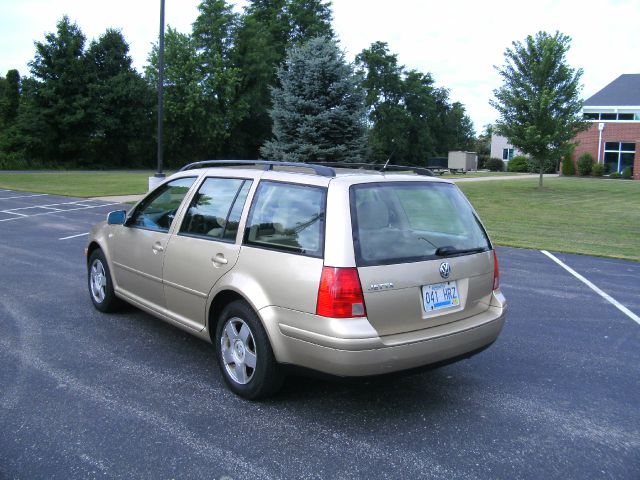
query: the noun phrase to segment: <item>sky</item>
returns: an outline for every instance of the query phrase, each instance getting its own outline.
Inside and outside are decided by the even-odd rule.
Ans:
[[[585,100],[623,73],[640,73],[640,37],[637,33],[637,24],[640,17],[640,0],[601,0],[597,2],[574,0],[539,0],[526,2],[518,0],[438,0],[333,0],[334,28],[349,61],[375,41],[385,41],[404,67],[431,73],[437,86],[449,88],[451,101],[463,102],[478,132],[497,119],[497,112],[488,104],[501,80],[494,67],[504,64],[504,52],[514,40],[521,41],[541,30],[552,33],[558,30],[572,38],[571,48],[567,56],[570,66],[584,69],[582,95]],[[34,41],[43,41],[46,33],[55,31],[56,22],[66,13],[81,29],[89,41],[99,36],[108,28],[120,29],[128,43],[135,67],[141,72],[152,44],[158,39],[160,0],[0,0],[0,76],[15,67],[22,75],[29,74],[28,63],[35,55]],[[189,32],[196,17],[199,0],[166,0],[166,23],[183,32]],[[240,12],[245,1],[231,1]]]

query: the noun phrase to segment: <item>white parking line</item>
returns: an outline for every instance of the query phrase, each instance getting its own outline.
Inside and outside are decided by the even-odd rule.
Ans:
[[[57,240],[66,240],[75,238],[83,236],[89,235],[89,232],[85,232],[87,233],[83,233],[69,236],[60,238]]]
[[[0,222],[4,222],[16,220],[20,219],[53,214],[60,214],[73,211],[83,210],[104,207],[108,206],[119,205],[119,203],[106,203],[108,204],[97,205],[85,207],[78,208],[66,209],[59,211],[49,211],[42,213],[38,213],[26,216],[17,217],[5,219],[0,219]],[[4,211],[4,213],[13,213],[10,211]]]
[[[23,198],[39,197],[44,196],[48,196],[48,194],[33,194],[31,195],[23,195],[7,197],[0,197],[0,200],[16,199]]]
[[[80,201],[73,201],[75,202],[56,203],[52,204],[36,205],[21,207],[4,210],[1,211],[6,212],[11,212],[21,210],[33,209],[38,208],[54,208],[58,206],[65,205],[75,205],[85,207],[91,205],[86,205]],[[62,210],[61,208],[57,210]]]
[[[552,260],[585,284],[595,292],[605,299],[634,321],[640,325],[640,317],[599,288],[587,279],[565,264],[556,257],[547,251],[541,250],[543,254]]]

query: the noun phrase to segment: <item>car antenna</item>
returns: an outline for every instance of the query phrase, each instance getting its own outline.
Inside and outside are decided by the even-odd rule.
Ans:
[[[395,145],[395,139],[392,139],[391,142],[394,147],[385,163],[382,168],[381,171],[385,171],[391,159],[395,153],[397,149],[397,145]]]

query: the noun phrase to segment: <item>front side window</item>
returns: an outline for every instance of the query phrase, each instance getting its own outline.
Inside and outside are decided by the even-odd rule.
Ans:
[[[248,180],[231,178],[207,178],[202,184],[193,199],[186,213],[179,233],[189,235],[206,237],[214,239],[223,239],[233,241],[237,232],[241,213],[252,181]]]
[[[512,159],[514,154],[514,149],[512,148],[504,148],[503,151],[503,160],[507,160],[507,161]]]
[[[439,258],[436,253],[457,251],[475,253],[491,248],[489,241],[472,208],[458,188],[450,184],[426,182],[393,182],[355,185],[350,188],[350,195],[354,246],[358,266],[380,265],[413,262]]]
[[[324,221],[326,202],[326,188],[267,181],[262,181],[258,187],[247,223],[244,240],[245,244],[307,255],[317,257],[321,257],[323,253]]]
[[[197,177],[187,177],[174,180],[163,185],[143,200],[138,206],[132,216],[126,225],[146,229],[167,232],[170,228],[176,213],[185,196]]]

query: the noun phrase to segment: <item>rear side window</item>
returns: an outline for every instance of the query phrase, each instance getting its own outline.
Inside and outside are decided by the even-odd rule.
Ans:
[[[193,199],[186,213],[179,233],[182,234],[234,241],[237,233],[241,213],[252,181],[248,180],[231,178],[207,178],[202,184]]]
[[[458,188],[451,184],[427,182],[391,182],[354,185],[350,190],[350,198],[352,217],[352,228],[356,258],[359,266],[379,265],[419,261],[437,258],[435,254],[438,247],[459,250],[485,250],[490,248],[489,241],[471,206]]]
[[[266,181],[262,181],[257,189],[247,223],[244,240],[245,244],[307,255],[317,257],[322,257],[323,251],[324,227],[326,200],[326,189],[321,187]]]

